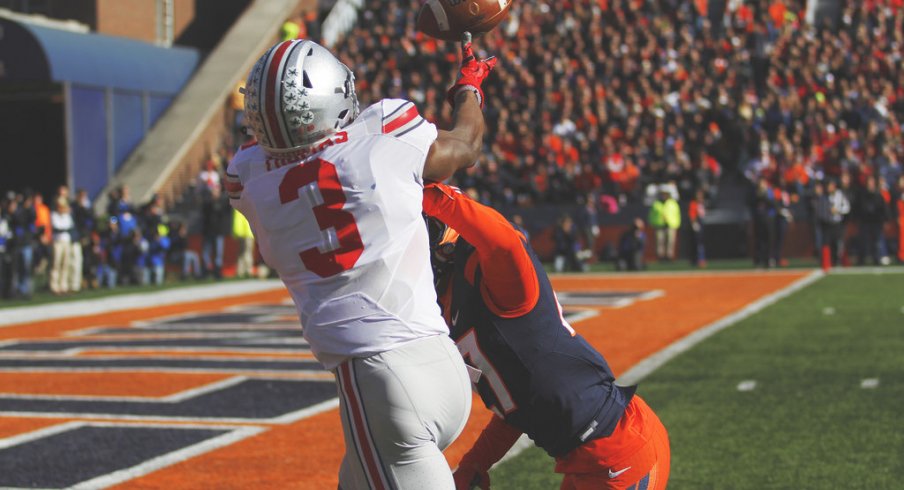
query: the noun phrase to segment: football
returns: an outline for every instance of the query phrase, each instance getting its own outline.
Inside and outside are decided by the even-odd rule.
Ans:
[[[449,41],[460,41],[463,33],[467,31],[475,35],[483,34],[493,29],[507,16],[512,4],[512,0],[426,0],[422,5],[419,11],[416,25],[418,30],[431,37]]]

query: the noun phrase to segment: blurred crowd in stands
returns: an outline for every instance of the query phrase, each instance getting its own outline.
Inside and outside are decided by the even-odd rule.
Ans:
[[[478,48],[501,59],[495,74],[487,80],[488,145],[481,164],[456,177],[456,184],[484,203],[505,208],[548,203],[592,205],[597,213],[616,213],[623,205],[640,202],[651,207],[666,186],[681,206],[693,261],[703,263],[702,215],[689,215],[713,204],[720,176],[725,172],[747,176],[758,265],[781,265],[785,232],[794,208],[810,212],[817,246],[831,244],[833,261],[846,256],[831,225],[820,226],[818,185],[835,181],[853,207],[843,220],[868,224],[857,229],[859,253],[886,261],[893,256],[887,243],[901,240],[876,231],[876,221],[892,229],[895,215],[901,220],[904,105],[904,2],[897,0],[844,1],[840,18],[807,24],[805,0],[652,1],[632,0],[568,0],[560,2],[515,2],[509,20],[477,41]],[[390,96],[415,100],[427,117],[440,123],[451,116],[442,96],[456,62],[457,46],[417,34],[414,26],[420,0],[395,0],[363,11],[356,28],[337,47],[344,60],[356,72],[362,105]],[[658,257],[671,257],[673,231],[656,230]],[[874,191],[868,185],[870,175],[876,178]],[[883,204],[870,197],[878,191]]]
[[[478,200],[498,208],[513,209],[552,204],[579,210],[557,220],[552,235],[555,270],[584,270],[599,232],[599,215],[616,215],[627,206],[644,210],[625,217],[626,229],[605,254],[620,269],[642,269],[648,241],[659,260],[675,260],[678,247],[696,265],[705,266],[704,232],[707,212],[726,199],[715,192],[726,176],[747,184],[754,262],[763,267],[785,265],[785,240],[794,219],[809,223],[816,258],[835,264],[904,261],[904,0],[843,1],[841,16],[808,24],[804,0],[567,0],[559,2],[516,2],[506,23],[476,40],[477,49],[500,58],[495,74],[486,81],[488,132],[480,164],[454,177],[454,183]],[[181,278],[222,277],[224,237],[236,237],[240,246],[239,275],[250,275],[255,267],[252,239],[243,218],[233,214],[220,188],[225,161],[211,160],[200,173],[194,192],[200,211],[200,224],[169,219],[160,199],[135,205],[126,187],[116,190],[103,217],[95,215],[86,193],[61,187],[53,197],[24,191],[3,196],[0,211],[0,293],[4,297],[30,297],[36,276],[56,295],[85,288],[161,283],[167,270]],[[388,96],[415,100],[424,116],[442,125],[451,115],[444,94],[457,65],[458,45],[425,38],[414,27],[421,0],[389,0],[377,6],[364,6],[356,26],[334,48],[355,73],[362,107]],[[315,17],[290,18],[280,32],[283,38],[320,36]],[[241,100],[237,92],[229,102],[241,126]],[[241,144],[246,136],[236,130],[231,145]],[[200,244],[188,246],[192,229]],[[528,210],[511,216],[523,223]]]
[[[128,186],[121,186],[110,193],[107,209],[100,215],[96,213],[86,191],[80,189],[72,196],[67,186],[60,186],[51,200],[46,203],[42,194],[33,192],[9,193],[0,199],[0,299],[30,299],[36,291],[48,291],[54,295],[68,295],[84,289],[113,288],[126,285],[162,285],[168,276],[173,280],[223,279],[224,245],[227,238],[233,239],[239,244],[234,276],[249,277],[256,273],[253,237],[247,221],[229,205],[220,180],[220,166],[212,159],[199,174],[191,196],[198,206],[198,224],[175,219],[168,213],[160,196],[155,196],[145,203],[133,203]]]

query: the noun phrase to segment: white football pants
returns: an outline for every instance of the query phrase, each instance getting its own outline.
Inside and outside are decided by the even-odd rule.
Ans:
[[[346,451],[340,470],[339,478],[341,490],[382,489],[407,489],[455,490],[449,466],[442,453],[460,434],[470,413],[471,397],[470,383],[463,360],[451,339],[443,334],[414,341],[389,351],[365,358],[351,359],[339,365],[336,370]]]

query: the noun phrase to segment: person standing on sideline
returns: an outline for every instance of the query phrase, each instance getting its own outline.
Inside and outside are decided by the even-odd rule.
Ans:
[[[459,76],[446,95],[453,109],[451,130],[439,130],[420,115],[413,101],[385,98],[359,112],[353,73],[325,48],[310,40],[290,40],[273,45],[253,66],[245,87],[245,117],[257,143],[244,146],[234,157],[226,171],[226,189],[233,206],[249,220],[265,263],[276,270],[295,302],[307,342],[319,362],[336,375],[346,452],[339,471],[340,489],[386,488],[446,490],[454,488],[451,472],[442,452],[463,430],[471,405],[468,374],[440,314],[432,284],[427,233],[421,215],[424,180],[446,180],[457,170],[473,166],[479,157],[485,128],[481,85],[495,64],[495,59],[478,60],[468,39],[463,41]]]
[[[237,210],[233,210],[232,223],[232,235],[238,242],[239,249],[237,261],[236,276],[240,278],[252,277],[254,270],[254,236],[250,225],[245,217]]]
[[[52,231],[51,269],[49,279],[49,284],[51,292],[56,295],[61,295],[70,292],[71,280],[69,276],[71,269],[70,263],[72,255],[72,237],[75,226],[68,200],[61,195],[56,202],[50,218]]]
[[[212,276],[218,280],[222,278],[224,243],[225,236],[231,233],[231,224],[232,212],[229,206],[228,197],[222,192],[221,187],[218,185],[211,188],[203,197],[201,212],[201,228],[203,269],[203,276],[208,277]]]
[[[37,235],[36,218],[33,195],[26,193],[21,200],[13,199],[8,203],[9,223],[12,232],[11,247],[13,281],[15,288],[15,296],[20,299],[31,299],[34,291],[33,277],[34,267],[34,258],[35,236]]]
[[[582,271],[582,263],[578,256],[579,240],[577,230],[573,219],[568,215],[564,215],[559,218],[553,233],[554,249],[554,270],[557,272],[578,272]]]
[[[690,203],[688,209],[688,218],[690,222],[691,232],[691,250],[690,255],[692,265],[703,268],[706,267],[706,258],[704,238],[704,221],[706,213],[705,191],[702,189],[698,189],[695,194],[694,198]]]
[[[895,203],[897,226],[897,244],[898,248],[897,253],[897,258],[900,263],[904,263],[904,176],[898,178],[897,195]]]
[[[754,253],[754,265],[764,268],[772,266],[771,254],[773,249],[775,226],[775,218],[777,211],[776,198],[773,190],[766,177],[759,177],[751,201],[751,211],[753,223]]]
[[[5,196],[0,199],[0,299],[8,299],[11,295],[11,286],[12,280],[10,247],[12,235],[9,225],[9,221],[7,211],[8,202]],[[10,195],[8,199],[14,199],[15,195]]]
[[[95,230],[95,217],[87,190],[83,189],[78,189],[72,202],[72,213],[75,226],[73,236],[70,279],[71,279],[70,291],[77,292],[81,289],[83,282],[88,283],[86,271],[91,267],[85,268],[85,251],[90,245],[90,236]]]
[[[52,257],[52,248],[53,242],[51,216],[51,209],[45,202],[42,194],[36,192],[33,196],[32,203],[35,213],[35,227],[37,240],[35,244],[34,263],[34,272],[44,280],[48,280]]]
[[[829,180],[826,186],[824,194],[820,196],[816,204],[816,218],[820,224],[823,241],[823,246],[829,246],[830,261],[833,266],[839,265],[844,252],[844,221],[850,210],[850,203],[845,194],[839,187],[835,180]]]
[[[602,355],[577,333],[565,319],[544,268],[523,236],[499,213],[464,196],[457,188],[433,183],[424,190],[424,207],[431,239],[431,262],[437,295],[452,338],[468,363],[475,391],[495,415],[461,461],[454,475],[457,489],[469,489],[476,484],[483,489],[490,488],[488,471],[512,446],[523,432],[556,461],[555,471],[564,475],[560,489],[665,489],[670,470],[670,452],[667,431],[653,410],[635,392],[636,388],[615,385],[615,377]]]
[[[657,260],[671,260],[675,259],[675,252],[677,232],[681,224],[681,209],[669,190],[663,186],[660,190],[657,200],[652,203],[647,222],[654,230],[655,236]]]
[[[890,214],[885,201],[879,190],[876,176],[867,176],[865,186],[857,193],[852,206],[854,215],[858,226],[858,265],[865,265],[867,255],[871,259],[873,265],[886,265],[888,260],[884,252],[883,239],[883,227]]]
[[[642,219],[638,217],[634,219],[632,225],[622,233],[619,239],[616,262],[616,269],[620,271],[637,271],[645,269],[644,253],[646,245],[646,238],[645,225]]]

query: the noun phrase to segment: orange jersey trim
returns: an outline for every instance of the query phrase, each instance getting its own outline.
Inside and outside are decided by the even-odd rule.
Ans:
[[[539,280],[522,235],[497,211],[474,201],[453,188],[442,184],[429,184],[424,191],[424,212],[442,221],[454,229],[471,244],[475,247],[476,253],[469,258],[465,271],[466,278],[473,285],[478,264],[483,273],[480,288],[482,297],[490,310],[499,317],[510,318],[523,315],[533,309],[539,298]]]

